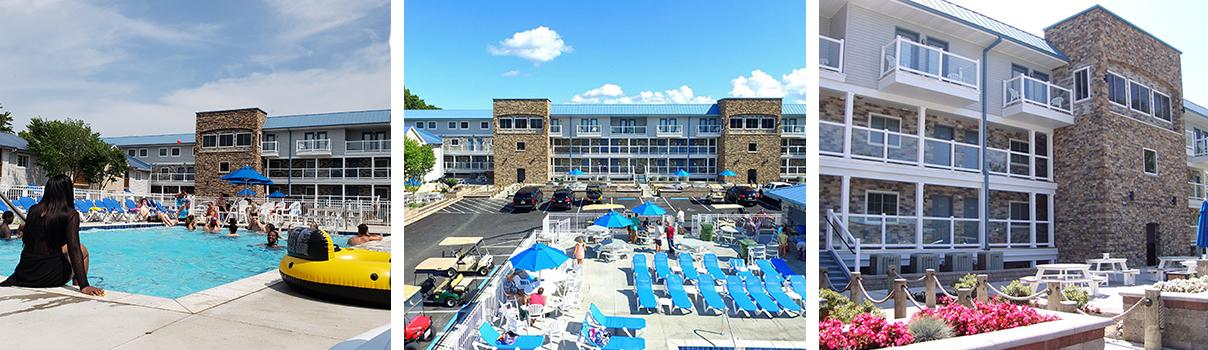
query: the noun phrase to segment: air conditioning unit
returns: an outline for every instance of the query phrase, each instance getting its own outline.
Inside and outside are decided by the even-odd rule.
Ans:
[[[870,275],[889,275],[891,271],[898,271],[899,267],[901,264],[901,258],[899,254],[884,253],[880,254],[869,254],[869,269]]]
[[[977,262],[975,268],[978,270],[999,270],[1003,269],[1003,253],[1000,251],[981,251],[977,253]]]
[[[940,266],[940,260],[938,254],[928,253],[915,253],[910,255],[910,260],[911,272],[916,273],[922,273],[929,269],[939,270]]]
[[[940,271],[948,272],[973,271],[973,257],[971,253],[965,252],[949,252],[945,254],[943,263],[942,263]]]

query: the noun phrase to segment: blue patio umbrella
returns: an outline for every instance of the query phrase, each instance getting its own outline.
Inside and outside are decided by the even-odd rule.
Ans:
[[[267,196],[270,198],[283,198],[287,196],[283,193],[279,191],[274,191]]]
[[[737,175],[734,171],[727,169],[725,170],[718,175],[720,176],[737,176]]]
[[[579,169],[573,169],[569,171],[568,174],[569,175],[575,176],[584,175],[584,172]]]
[[[221,177],[221,179],[231,184],[248,185],[270,185],[274,182],[258,172],[249,166],[245,166],[235,171]]]
[[[690,173],[682,169],[680,169],[675,172],[675,176],[680,177],[686,177],[690,176]]]
[[[422,185],[424,183],[417,178],[414,178],[406,180],[405,185],[410,186],[415,186],[417,187]]]
[[[537,243],[522,251],[509,259],[514,268],[527,271],[538,271],[546,269],[555,268],[562,265],[569,257],[563,251],[541,243]]]
[[[635,214],[639,216],[660,216],[666,214],[666,210],[655,204],[648,201],[632,209]]]
[[[236,195],[239,196],[253,196],[256,194],[255,191],[249,188],[245,188],[245,189],[239,191]]]
[[[632,221],[621,214],[611,209],[608,213],[594,220],[593,224],[596,225],[608,228],[623,228],[631,225]]]
[[[1208,199],[1201,204],[1196,235],[1196,247],[1203,248],[1208,248]]]

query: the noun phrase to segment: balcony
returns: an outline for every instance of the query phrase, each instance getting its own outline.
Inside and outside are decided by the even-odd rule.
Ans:
[[[971,59],[935,48],[912,42],[898,37],[881,49],[879,90],[901,95],[915,96],[953,106],[962,107],[980,101],[980,61]]]
[[[292,169],[270,168],[266,169],[266,173],[270,178],[283,179],[288,178],[305,180],[312,179],[362,180],[376,179],[389,181],[390,177],[390,168],[386,167],[377,168],[363,167],[357,168],[296,168]]]
[[[1188,154],[1188,162],[1190,166],[1198,168],[1208,168],[1208,137],[1201,137],[1203,138],[1196,139],[1189,145]]]
[[[656,136],[663,137],[679,136],[683,136],[683,130],[682,126],[678,125],[659,125],[656,130]]]
[[[463,141],[456,145],[449,142],[445,141],[442,151],[446,154],[491,154],[493,150],[493,144],[489,142],[480,143],[476,144]]]
[[[1199,209],[1200,204],[1205,198],[1208,193],[1208,185],[1188,181],[1188,198],[1190,207]]]
[[[646,126],[612,126],[610,129],[610,133],[613,135],[645,135],[647,132]]]
[[[720,125],[697,125],[697,136],[720,136],[721,127]]]
[[[782,132],[782,136],[795,136],[804,137],[806,132],[805,125],[782,125],[781,128]]]
[[[390,152],[390,140],[370,140],[350,141],[346,141],[345,153],[348,154],[374,154],[372,153],[387,154]]]
[[[576,128],[576,136],[592,136],[597,137],[601,136],[601,127],[598,125],[578,125]]]
[[[166,173],[161,172],[157,173],[152,173],[150,180],[154,183],[190,183],[195,181],[195,173]]]
[[[787,146],[781,145],[781,152],[782,156],[795,157],[804,157],[806,154],[806,146],[802,146],[796,145]]]
[[[493,171],[493,163],[489,162],[444,162],[444,167],[445,171]]]
[[[279,154],[278,145],[277,141],[264,141],[262,143],[261,152],[262,156],[278,156]]]
[[[845,81],[845,75],[843,71],[844,39],[835,39],[823,36],[819,36],[820,40],[819,45],[819,59],[820,77],[840,81]]]
[[[1025,75],[1021,75],[1014,78],[1003,81],[1003,109],[1002,114],[1004,118],[1023,120],[1029,123],[1054,128],[1072,125],[1074,121],[1071,108],[1071,91],[1048,82],[1042,81]]]
[[[563,130],[562,125],[558,124],[551,124],[550,126],[549,124],[550,135],[554,137],[563,137]]]
[[[300,156],[305,155],[332,155],[331,142],[329,139],[313,139],[311,140],[297,140],[296,145],[295,154]]]
[[[619,145],[615,146],[604,145],[594,146],[575,146],[555,145],[552,150],[554,155],[569,156],[592,156],[596,155],[605,156],[654,156],[683,155],[691,156],[695,155],[714,156],[717,154],[717,147],[704,145],[662,146],[639,146],[635,145],[623,146]]]

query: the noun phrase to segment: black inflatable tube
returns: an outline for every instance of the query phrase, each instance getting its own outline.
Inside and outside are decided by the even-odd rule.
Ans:
[[[284,282],[291,288],[304,294],[326,299],[377,308],[390,309],[390,290],[382,290],[350,287],[317,283],[296,278],[288,275],[282,272],[281,276]]]

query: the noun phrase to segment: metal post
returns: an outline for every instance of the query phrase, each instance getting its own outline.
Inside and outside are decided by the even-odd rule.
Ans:
[[[892,294],[894,302],[894,319],[901,319],[906,317],[906,298],[910,296],[906,292],[906,280],[901,278],[893,280],[893,287],[890,293]]]
[[[1162,334],[1161,313],[1163,305],[1160,290],[1152,288],[1145,289],[1145,296],[1147,300],[1144,316],[1144,350],[1160,350],[1162,347]]]
[[[863,304],[863,287],[861,273],[859,272],[851,272],[851,282],[850,295],[849,299],[856,304],[859,305]]]
[[[988,275],[984,274],[979,274],[975,276],[976,280],[976,297],[978,301],[984,303],[988,301],[989,295],[987,277],[988,279]]]
[[[1057,282],[1047,282],[1047,286],[1049,293],[1047,303],[1047,310],[1059,311],[1061,302],[1064,298],[1061,287],[1061,283]]]
[[[925,286],[925,301],[927,308],[934,308],[936,305],[936,288],[935,269],[926,269],[925,274],[924,280]]]

